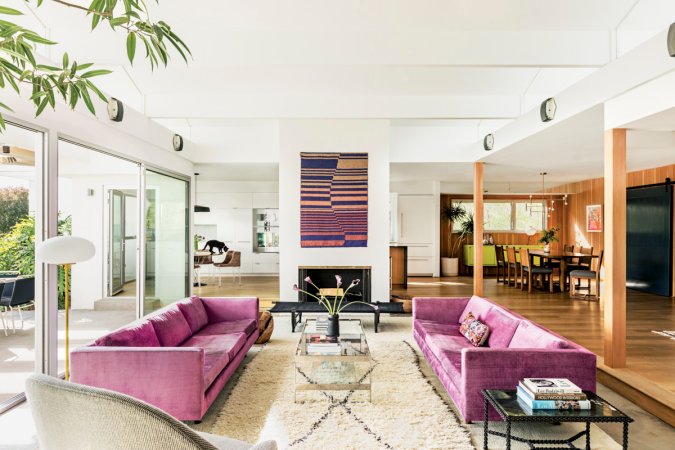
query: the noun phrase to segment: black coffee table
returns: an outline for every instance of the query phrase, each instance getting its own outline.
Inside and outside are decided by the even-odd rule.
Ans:
[[[484,402],[484,450],[488,450],[488,434],[504,437],[506,441],[506,450],[511,450],[511,440],[526,443],[533,450],[539,449],[556,450],[571,449],[582,450],[572,443],[585,436],[586,440],[585,450],[590,450],[590,424],[594,422],[608,422],[623,423],[623,449],[628,450],[628,424],[634,420],[626,415],[606,401],[590,391],[584,391],[591,403],[591,410],[532,410],[526,405],[517,399],[516,390],[483,390]],[[511,426],[513,422],[533,423],[538,422],[558,423],[567,422],[582,422],[586,424],[585,430],[567,439],[527,439],[511,435]],[[489,430],[488,417],[488,407],[490,403],[506,423],[506,433]],[[559,443],[562,447],[537,447],[537,445],[554,445]]]
[[[374,314],[374,330],[377,334],[379,330],[380,316],[381,313],[398,314],[404,314],[403,303],[375,302],[370,304],[358,303],[349,303],[340,314]],[[271,313],[291,313],[291,322],[292,332],[295,332],[296,325],[302,322],[302,313],[326,313],[326,308],[317,302],[277,302],[270,310]]]

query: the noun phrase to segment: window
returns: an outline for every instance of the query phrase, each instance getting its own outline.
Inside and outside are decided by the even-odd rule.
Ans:
[[[543,212],[545,206],[543,202],[533,202],[534,211],[530,210],[527,206],[530,202],[515,202],[515,224],[514,231],[526,232],[531,226],[537,230],[541,230],[545,228],[545,223],[544,219],[546,215]]]
[[[486,232],[525,232],[531,227],[540,230],[544,228],[546,224],[544,219],[545,215],[542,211],[545,205],[542,201],[536,201],[532,203],[533,209],[527,207],[530,203],[527,201],[504,201],[497,200],[493,201],[486,201],[484,205],[484,228]],[[470,201],[456,201],[455,204],[461,203],[468,216],[473,216],[474,212],[474,203]],[[453,225],[453,232],[460,232],[464,223],[468,220],[468,217]]]

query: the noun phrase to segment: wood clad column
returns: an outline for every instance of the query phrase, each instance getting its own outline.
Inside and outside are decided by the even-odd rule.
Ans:
[[[604,313],[604,364],[610,367],[620,368],[626,366],[626,129],[612,129],[605,131],[604,146],[604,215],[605,219],[604,232],[604,264],[605,268],[603,301]]]
[[[474,165],[474,188],[473,192],[474,212],[474,230],[473,234],[474,254],[474,261],[473,288],[474,295],[483,296],[483,215],[484,211],[483,202],[483,169],[484,167],[482,162],[476,162]]]

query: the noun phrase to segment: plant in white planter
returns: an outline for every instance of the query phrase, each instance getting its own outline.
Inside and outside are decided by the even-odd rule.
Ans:
[[[441,257],[441,272],[443,276],[457,276],[459,271],[459,261],[457,253],[458,248],[457,241],[452,246],[452,224],[466,218],[467,214],[461,202],[454,204],[452,203],[444,205],[441,211],[441,216],[443,220],[447,221],[448,231],[448,241],[449,247],[451,246],[449,257]],[[461,233],[459,239],[461,239]]]
[[[544,244],[544,251],[549,254],[550,251],[550,243],[559,241],[556,235],[560,228],[556,226],[549,229],[542,230],[542,234],[538,242]]]

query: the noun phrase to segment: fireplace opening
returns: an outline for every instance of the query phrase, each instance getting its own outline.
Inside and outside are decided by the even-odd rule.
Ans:
[[[320,297],[319,289],[329,299],[333,297],[336,292],[336,275],[342,276],[342,284],[341,288],[337,290],[338,295],[341,295],[343,290],[346,290],[353,280],[357,279],[361,280],[359,285],[352,288],[345,297],[345,302],[358,301],[371,302],[371,266],[302,266],[298,268],[298,285],[303,290]],[[317,302],[315,298],[302,292],[298,292],[298,301],[303,302]],[[316,287],[304,281],[309,275]]]

